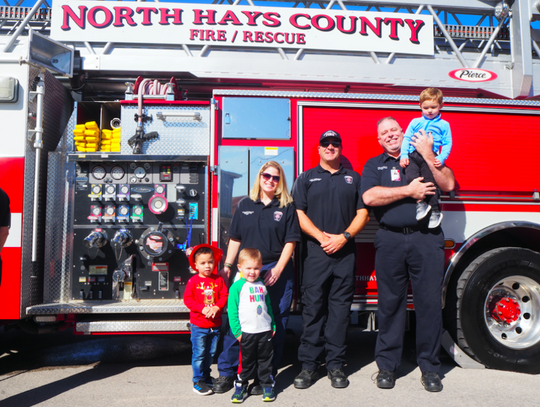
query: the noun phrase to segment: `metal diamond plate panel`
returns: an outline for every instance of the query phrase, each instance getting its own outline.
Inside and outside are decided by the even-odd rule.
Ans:
[[[45,259],[46,271],[44,275],[44,292],[43,299],[44,303],[68,301],[70,289],[70,269],[72,250],[72,240],[64,238],[72,235],[72,205],[67,203],[72,201],[73,189],[70,189],[70,181],[73,177],[74,169],[74,163],[68,163],[65,152],[49,153],[49,167],[47,197],[45,246],[49,249],[45,251]],[[66,131],[71,132],[72,128]]]
[[[75,328],[77,332],[88,334],[102,332],[167,332],[190,331],[190,327],[189,320],[175,320],[157,321],[149,320],[147,321],[107,321],[85,322],[80,322],[76,324]]]
[[[136,301],[131,301],[73,301],[69,303],[53,303],[37,305],[27,308],[27,314],[32,315],[67,314],[67,313],[78,314],[109,314],[150,313],[188,313],[189,309],[184,304],[183,300],[146,300]]]
[[[144,124],[145,133],[157,131],[160,136],[156,139],[144,142],[142,153],[147,154],[168,154],[172,153],[186,155],[209,155],[210,147],[210,108],[206,106],[184,106],[153,105],[143,107],[144,114],[151,116],[151,120]],[[127,142],[135,133],[137,126],[134,117],[138,110],[137,105],[121,107],[121,112],[122,131],[121,154],[132,154],[132,149]],[[180,117],[166,116],[180,112],[200,113],[200,120],[189,117]],[[163,113],[164,119],[158,119],[158,113]]]
[[[41,159],[39,168],[40,174],[38,181],[39,188],[37,214],[37,246],[34,255],[36,261],[32,261],[32,246],[34,214],[34,198],[36,153],[32,141],[27,142],[25,157],[24,200],[23,211],[21,287],[21,317],[26,316],[26,307],[42,302],[43,296],[44,257],[45,249],[43,244],[45,232],[45,205],[47,193],[46,182],[47,178],[48,152],[56,150],[72,111],[72,101],[69,94],[63,86],[53,75],[46,71],[41,72],[39,68],[29,67],[29,83],[27,89],[32,89],[32,83],[37,76],[42,74],[45,84],[45,90],[43,108],[43,148],[40,152]],[[31,98],[28,107],[29,114],[28,129],[32,129],[36,127],[35,115],[37,111],[37,98]]]

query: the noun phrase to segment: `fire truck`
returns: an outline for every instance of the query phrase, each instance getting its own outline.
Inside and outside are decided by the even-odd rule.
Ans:
[[[445,94],[443,116],[452,126],[454,148],[447,162],[457,178],[456,190],[441,194],[446,260],[442,302],[445,321],[444,347],[460,365],[539,373],[540,365],[540,192],[532,153],[540,148],[540,88],[539,31],[533,27],[540,16],[540,2],[495,0],[337,0],[314,2],[235,2],[230,4],[143,2],[40,0],[29,6],[0,6],[0,184],[11,200],[12,221],[9,237],[2,251],[3,268],[0,286],[0,322],[38,333],[71,328],[78,334],[189,333],[189,313],[182,300],[186,282],[193,273],[185,254],[186,248],[206,242],[227,250],[228,228],[238,201],[248,195],[260,165],[271,159],[283,165],[289,186],[299,174],[319,163],[316,148],[320,134],[330,128],[340,133],[344,143],[342,164],[361,173],[366,160],[382,152],[376,138],[376,121],[392,115],[404,129],[419,114],[418,95],[425,87],[439,87]],[[355,239],[358,247],[356,285],[351,319],[369,329],[377,329],[377,290],[373,242],[378,225],[374,217]],[[301,308],[301,295],[295,294],[293,309]],[[296,260],[299,287],[303,270]],[[408,299],[408,309],[414,311],[412,292]]]

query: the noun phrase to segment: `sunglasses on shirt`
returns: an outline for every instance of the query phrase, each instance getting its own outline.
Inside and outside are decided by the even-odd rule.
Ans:
[[[280,178],[280,176],[276,175],[272,175],[268,173],[261,173],[261,176],[267,181],[271,179],[275,182],[279,182]]]
[[[333,140],[335,141],[324,141],[320,142],[320,146],[324,148],[326,148],[330,146],[331,144],[334,148],[338,148],[341,147],[341,142],[339,141]]]

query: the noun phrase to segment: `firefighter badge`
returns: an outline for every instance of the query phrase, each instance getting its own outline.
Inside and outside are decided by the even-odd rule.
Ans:
[[[280,221],[283,215],[283,212],[279,211],[275,211],[274,214],[274,220],[278,222]]]
[[[345,182],[348,184],[352,184],[353,182],[353,177],[351,176],[344,176]]]

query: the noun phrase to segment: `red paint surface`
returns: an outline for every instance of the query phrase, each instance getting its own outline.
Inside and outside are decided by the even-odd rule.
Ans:
[[[1,254],[3,264],[2,269],[2,279],[0,283],[0,320],[19,319],[20,315],[21,279],[21,247],[3,247]],[[12,213],[22,213],[23,203],[24,181],[24,163],[25,161],[23,157],[2,157],[0,160],[0,186],[7,194],[10,200],[10,209]],[[20,229],[23,225],[14,225],[12,222],[12,228]]]

